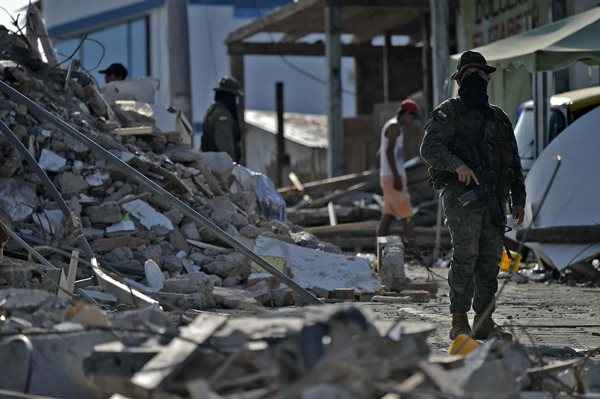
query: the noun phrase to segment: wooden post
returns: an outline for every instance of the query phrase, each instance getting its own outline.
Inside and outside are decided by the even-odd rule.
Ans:
[[[422,15],[422,44],[423,42],[422,51],[422,63],[423,85],[423,95],[425,111],[425,114],[433,108],[432,84],[431,79],[432,79],[431,72],[431,44],[430,46],[431,34],[430,17],[429,13],[424,12]]]
[[[189,49],[188,24],[187,1],[173,0],[166,1],[167,11],[168,26],[169,64],[169,76],[170,98],[172,107],[183,113],[188,120],[192,121],[191,79]],[[183,138],[185,143],[190,144],[185,142],[186,138]]]
[[[535,154],[536,158],[538,157],[549,142],[548,126],[550,111],[550,78],[552,77],[551,73],[544,71],[538,71],[533,73],[534,113],[535,113],[534,124],[536,133],[535,138],[536,145]]]
[[[277,124],[277,186],[281,188],[284,184],[284,170],[286,162],[284,128],[284,86],[283,82],[276,82],[276,102]]]
[[[337,176],[343,174],[344,167],[343,152],[343,126],[342,103],[341,58],[342,60],[341,29],[341,10],[339,6],[328,4],[325,9],[326,43],[326,50],[328,70],[328,137],[329,141],[328,150],[328,173],[329,177]]]
[[[244,55],[230,55],[230,70],[231,76],[237,80],[244,95],[239,98],[238,108],[239,114],[238,116],[240,125],[241,135],[241,158],[240,163],[245,166],[246,154],[245,129],[245,72]]]
[[[447,1],[442,1],[430,0],[431,18],[432,47],[433,83],[433,101],[435,105],[439,104],[446,98],[445,83],[448,76],[449,49],[448,46],[448,30],[449,10]],[[435,245],[433,253],[432,262],[436,262],[439,256],[441,241],[442,216],[441,203],[441,199],[438,200],[436,227],[436,236]]]
[[[390,86],[391,66],[390,57],[392,42],[390,34],[385,34],[385,42],[383,48],[383,58],[382,62],[383,72],[383,83],[384,103],[390,103]]]
[[[430,0],[431,10],[431,18],[432,48],[433,52],[432,56],[433,76],[433,100],[435,105],[439,104],[446,98],[445,83],[448,76],[449,49],[448,36],[449,32],[448,25],[449,16],[448,1],[440,1]]]

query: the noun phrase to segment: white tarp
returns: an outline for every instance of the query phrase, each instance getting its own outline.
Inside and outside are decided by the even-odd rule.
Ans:
[[[600,106],[580,118],[554,139],[535,162],[525,181],[527,193],[526,213],[524,227],[542,227],[588,225],[600,223],[600,176],[598,169],[600,142]],[[594,255],[600,253],[600,243],[576,245],[570,244],[551,244],[529,243],[526,245],[533,249],[543,260],[561,271],[572,264]],[[561,163],[553,183],[534,223],[531,222],[532,215],[539,206],[547,186],[556,167],[558,155],[561,159]]]

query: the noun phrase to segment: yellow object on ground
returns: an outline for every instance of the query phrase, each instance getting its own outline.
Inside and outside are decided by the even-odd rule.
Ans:
[[[502,255],[499,266],[502,271],[507,272],[518,272],[520,268],[522,256],[519,252],[511,251],[510,252],[512,259],[508,256],[506,249],[503,249]]]
[[[461,334],[453,340],[450,346],[448,351],[450,355],[456,355],[465,356],[472,352],[480,346],[479,342],[478,342],[467,335]]]

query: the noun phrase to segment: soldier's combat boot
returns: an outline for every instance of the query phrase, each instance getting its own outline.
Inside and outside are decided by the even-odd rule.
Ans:
[[[452,315],[452,320],[451,329],[449,335],[451,340],[453,340],[460,335],[464,335],[471,336],[471,327],[470,329],[468,318],[466,313],[457,313]]]
[[[506,332],[498,325],[494,321],[490,315],[484,319],[482,315],[476,313],[474,321],[474,325],[473,338],[479,340],[486,340],[490,338],[496,338],[508,341],[512,341],[513,338],[511,334]]]

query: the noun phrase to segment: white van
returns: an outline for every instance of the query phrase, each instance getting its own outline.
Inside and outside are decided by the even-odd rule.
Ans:
[[[549,122],[549,143],[568,126],[581,116],[600,105],[600,86],[587,88],[558,94],[551,97],[551,112]],[[524,175],[530,170],[535,160],[535,114],[533,101],[530,100],[521,104],[521,110],[515,128],[515,134]]]

